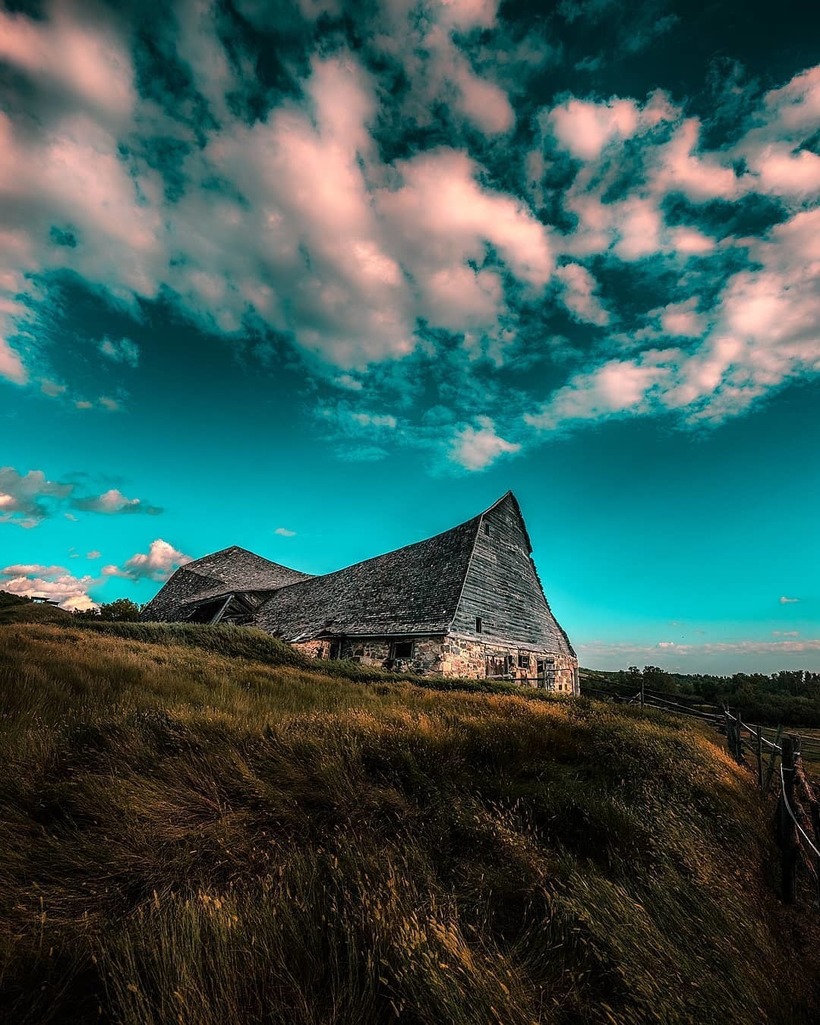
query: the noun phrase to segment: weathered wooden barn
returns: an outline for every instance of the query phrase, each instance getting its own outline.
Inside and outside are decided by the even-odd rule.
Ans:
[[[578,662],[568,638],[551,612],[531,556],[532,545],[517,501],[510,491],[485,512],[439,535],[328,574],[313,577],[274,563],[234,546],[190,563],[177,570],[141,614],[144,620],[253,624],[318,658],[351,658],[367,664],[438,676],[506,679],[565,693],[578,693]]]

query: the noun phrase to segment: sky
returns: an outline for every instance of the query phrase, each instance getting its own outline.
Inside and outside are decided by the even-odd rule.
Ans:
[[[229,0],[0,2],[0,590],[54,596],[68,609],[125,597],[144,603],[184,561],[235,544],[303,572],[323,573],[430,536],[474,516],[512,488],[521,504],[547,597],[586,667],[658,666],[680,672],[820,669],[820,7],[805,2],[564,0],[551,4],[490,0]]]

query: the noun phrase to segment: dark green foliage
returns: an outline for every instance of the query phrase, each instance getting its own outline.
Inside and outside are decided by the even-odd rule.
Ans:
[[[108,603],[102,603],[98,607],[75,611],[74,615],[77,619],[106,622],[138,622],[140,615],[140,606],[128,598],[120,598]]]
[[[740,708],[746,721],[774,725],[784,723],[793,726],[820,727],[820,673],[805,670],[781,671],[769,675],[740,673],[724,677],[705,674],[673,674],[654,666],[646,666],[642,671],[635,666],[617,672],[582,670],[582,689],[585,681],[591,688],[636,693],[643,684],[647,691],[690,698],[700,698],[703,702]]]
[[[815,925],[781,908],[760,868],[772,855],[766,814],[744,774],[708,736],[685,723],[582,700],[545,700],[499,693],[441,693],[405,679],[353,682],[340,665],[308,663],[272,638],[239,629],[91,623],[80,628],[10,627],[0,630],[0,996],[4,1022],[235,1025],[361,1025],[655,1023],[667,1025],[813,1022],[817,1017]]]

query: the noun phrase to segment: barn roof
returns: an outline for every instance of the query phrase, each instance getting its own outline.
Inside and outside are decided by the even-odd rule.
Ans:
[[[258,611],[256,621],[260,627],[290,640],[307,639],[323,633],[356,635],[426,633],[445,633],[454,616],[481,519],[477,517],[431,538],[322,576],[282,588],[271,596]]]
[[[480,515],[428,539],[321,576],[309,576],[267,560],[234,546],[184,565],[172,577],[140,615],[145,620],[184,620],[205,601],[237,592],[254,593],[255,624],[293,643],[322,636],[391,636],[457,633],[471,635],[482,621],[485,639],[507,639],[555,652],[573,653],[567,637],[553,616],[531,558],[532,545],[516,499],[510,491]]]
[[[189,563],[178,569],[150,603],[142,610],[141,618],[145,620],[175,620],[182,606],[237,591],[251,591],[272,592],[284,586],[309,579],[309,575],[272,562],[238,546],[232,546]]]

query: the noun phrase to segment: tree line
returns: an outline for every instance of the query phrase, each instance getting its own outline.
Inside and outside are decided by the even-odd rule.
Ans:
[[[740,709],[747,720],[770,724],[784,724],[820,727],[820,672],[805,670],[780,670],[771,674],[757,673],[736,673],[730,676],[674,673],[649,665],[641,669],[635,665],[619,671],[593,671],[590,675],[592,686],[621,691],[634,688],[635,693],[643,686],[645,690],[692,699],[700,699],[703,703],[722,705]]]

